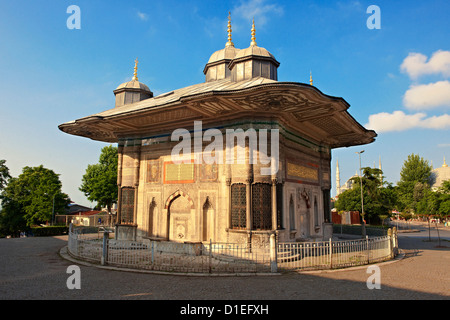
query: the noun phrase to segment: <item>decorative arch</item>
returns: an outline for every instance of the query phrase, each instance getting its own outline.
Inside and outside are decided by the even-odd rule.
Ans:
[[[165,203],[164,209],[168,209],[171,202],[171,201],[179,196],[182,196],[186,198],[189,202],[191,206],[191,209],[195,209],[194,204],[194,202],[190,196],[186,193],[180,190],[178,190],[176,191],[168,197]]]

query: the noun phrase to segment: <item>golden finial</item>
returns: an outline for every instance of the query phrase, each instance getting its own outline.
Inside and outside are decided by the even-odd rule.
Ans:
[[[232,37],[231,35],[232,31],[231,24],[231,12],[229,12],[228,19],[227,31],[228,33],[228,42],[226,43],[226,47],[230,47],[228,46],[234,47],[234,45],[232,41]]]
[[[442,166],[443,167],[448,167],[448,164],[447,166],[445,159],[445,155],[444,158],[444,162]]]
[[[253,46],[257,46],[255,35],[255,28],[254,19],[253,19],[252,23],[251,36],[252,34],[251,40],[252,40],[250,45]]]
[[[310,85],[313,86],[313,82],[311,70],[310,72]]]
[[[134,81],[138,81],[137,70],[138,59],[136,58],[135,62],[134,71],[134,72],[132,80]]]

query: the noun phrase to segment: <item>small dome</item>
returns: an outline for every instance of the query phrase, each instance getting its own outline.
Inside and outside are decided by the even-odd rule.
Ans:
[[[249,56],[258,56],[270,58],[276,60],[275,58],[269,51],[262,47],[259,47],[255,45],[256,46],[251,46],[245,49],[240,50],[237,54],[236,53],[235,59],[243,58]]]
[[[131,81],[120,84],[115,90],[124,89],[124,88],[129,89],[140,89],[146,91],[150,91],[149,87],[143,83],[140,82],[136,80],[131,80]]]
[[[212,54],[208,62],[208,64],[220,61],[225,59],[227,60],[233,60],[240,50],[241,49],[238,49],[233,46],[228,46],[223,49],[217,51]]]

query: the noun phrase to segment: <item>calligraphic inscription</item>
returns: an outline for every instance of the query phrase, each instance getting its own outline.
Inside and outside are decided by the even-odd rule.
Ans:
[[[169,162],[164,162],[164,183],[193,183],[195,179],[195,168],[194,163],[190,163],[186,164],[187,163],[176,164]]]
[[[301,165],[290,163],[288,161],[287,166],[287,174],[290,176],[298,177],[299,178],[311,180],[318,181],[318,169],[314,168],[312,168]]]
[[[217,181],[218,173],[218,165],[215,163],[211,164],[207,164],[205,163],[200,166],[200,180],[204,182],[208,182]]]
[[[159,160],[149,160],[147,166],[147,182],[152,183],[156,183],[160,182],[160,164]]]

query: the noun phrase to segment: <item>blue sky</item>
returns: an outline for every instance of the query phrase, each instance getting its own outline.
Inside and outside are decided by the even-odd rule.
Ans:
[[[109,109],[114,106],[114,90],[120,83],[131,80],[135,57],[139,59],[139,80],[148,85],[155,95],[204,81],[203,69],[213,51],[224,48],[227,38],[226,29],[228,10],[232,16],[233,42],[237,48],[247,48],[250,43],[251,19],[255,18],[257,43],[271,52],[281,64],[278,70],[278,81],[308,82],[311,69],[315,86],[325,94],[342,97],[351,105],[349,111],[359,123],[378,132],[377,141],[369,145],[333,150],[332,170],[334,191],[335,160],[339,160],[342,183],[359,169],[357,151],[366,150],[362,157],[362,166],[377,166],[380,157],[387,180],[395,184],[404,161],[410,153],[419,154],[437,167],[442,165],[444,155],[450,162],[450,21],[448,17],[450,2],[446,0],[415,1],[300,1],[251,0],[223,1],[89,1],[85,0],[57,1],[0,1],[0,159],[6,159],[12,175],[17,177],[25,166],[37,166],[41,164],[59,174],[65,192],[78,204],[92,205],[78,189],[87,165],[97,162],[101,148],[107,144],[65,134],[58,129],[59,124]],[[71,14],[66,12],[69,5],[77,5],[81,11],[81,29],[68,29],[66,23]],[[366,12],[370,4],[380,7],[381,29],[368,29],[366,22],[372,14]]]

